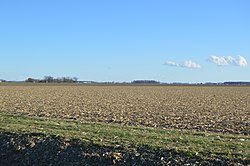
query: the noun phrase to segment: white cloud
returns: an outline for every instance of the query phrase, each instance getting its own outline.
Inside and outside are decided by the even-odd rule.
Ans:
[[[188,60],[186,61],[180,66],[188,68],[192,68],[196,69],[197,68],[201,68],[201,67],[199,64],[195,64],[197,63],[190,61],[192,60]]]
[[[187,60],[185,61],[181,64],[176,63],[172,61],[168,61],[163,64],[166,65],[174,67],[178,67],[189,68],[196,69],[201,68],[201,65],[198,64],[190,60]]]
[[[218,65],[218,66],[227,65],[228,63],[228,61],[226,57],[211,56],[209,60],[214,63]]]
[[[237,63],[239,66],[244,67],[248,65],[248,64],[245,58],[241,56],[239,56]]]
[[[219,66],[232,65],[241,66],[239,67],[244,67],[248,65],[246,59],[244,57],[240,56],[239,56],[236,58],[235,58],[231,56],[226,56],[228,57],[222,56],[212,56],[209,58],[209,62],[210,61],[218,65]]]
[[[167,61],[163,64],[165,65],[178,67],[180,65],[176,63],[171,61]]]

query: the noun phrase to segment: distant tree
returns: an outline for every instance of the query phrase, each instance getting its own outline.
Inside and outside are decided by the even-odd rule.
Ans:
[[[55,78],[51,76],[44,76],[44,78],[40,80],[39,79],[29,78],[24,81],[27,82],[33,82],[46,83],[44,82],[49,83],[72,83],[77,82],[78,78],[76,77],[71,78],[73,77],[61,77]]]
[[[34,83],[35,82],[39,82],[39,80],[33,78],[29,78],[24,81],[26,82],[30,82]]]
[[[78,78],[76,77],[71,78],[73,79],[73,82],[77,82],[78,80]]]
[[[54,82],[54,78],[51,76],[44,76],[44,80],[43,78],[44,82],[45,82],[49,83]]]
[[[65,83],[69,82],[68,79],[69,81],[68,77],[62,77],[62,82]]]
[[[225,82],[222,84],[229,85],[250,85],[250,82],[244,82],[240,81],[238,82]]]
[[[159,84],[160,82],[153,80],[135,80],[131,83],[134,84]]]

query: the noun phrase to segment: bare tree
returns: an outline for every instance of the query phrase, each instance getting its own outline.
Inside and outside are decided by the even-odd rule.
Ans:
[[[49,83],[54,82],[54,78],[51,76],[44,76],[44,81]]]
[[[73,82],[77,82],[78,80],[78,78],[77,77],[73,77]]]

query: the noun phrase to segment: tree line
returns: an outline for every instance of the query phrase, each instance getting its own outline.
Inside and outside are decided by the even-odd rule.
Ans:
[[[160,82],[153,80],[135,80],[130,83],[134,84],[160,84]]]
[[[44,76],[44,78],[42,79],[28,78],[24,81],[26,82],[39,83],[74,83],[78,81],[78,78],[76,77],[61,77],[55,78],[51,76]]]

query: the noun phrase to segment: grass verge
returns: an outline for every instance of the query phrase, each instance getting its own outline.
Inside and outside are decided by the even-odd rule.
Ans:
[[[69,140],[74,139],[80,140],[85,143],[99,146],[100,147],[122,147],[129,151],[133,151],[133,149],[140,147],[146,147],[146,150],[156,151],[159,150],[169,150],[202,160],[206,161],[219,159],[225,161],[239,161],[245,163],[250,163],[250,136],[229,134],[212,133],[192,131],[166,130],[156,128],[140,127],[123,126],[115,124],[84,122],[73,120],[58,119],[35,117],[31,117],[23,115],[0,113],[0,131],[5,132],[18,133],[22,134],[26,133],[40,133],[44,135],[55,135]]]

